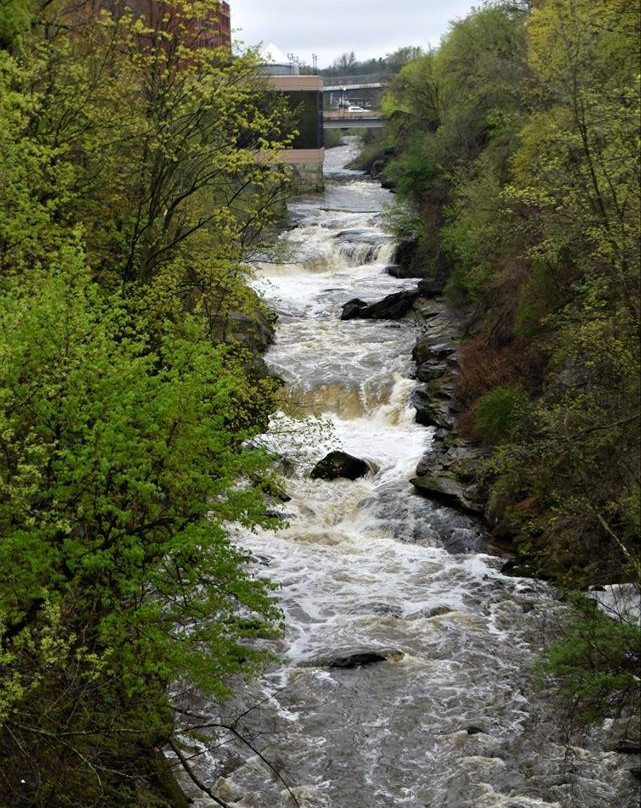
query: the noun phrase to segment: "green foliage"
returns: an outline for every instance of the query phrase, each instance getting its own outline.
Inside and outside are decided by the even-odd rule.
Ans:
[[[551,677],[559,684],[560,694],[575,716],[587,722],[637,710],[641,692],[641,680],[638,675],[641,661],[641,628],[633,616],[623,613],[613,618],[602,613],[592,599],[576,593],[572,599],[576,609],[575,616],[564,628],[564,637],[547,648],[543,659],[539,666],[539,674],[543,682]]]
[[[447,221],[442,230],[443,246],[454,261],[445,291],[450,301],[455,305],[463,305],[468,302],[477,302],[485,298],[498,280],[505,246],[505,213],[501,193],[501,186],[493,156],[486,151],[476,162],[474,167],[465,178],[462,174],[452,192],[446,213]]]
[[[176,730],[173,697],[194,686],[216,700],[228,693],[230,677],[257,672],[268,658],[253,641],[279,630],[269,585],[248,575],[244,555],[228,538],[228,526],[265,524],[263,491],[276,486],[266,453],[248,445],[266,425],[278,384],[261,373],[255,355],[270,334],[267,314],[247,283],[246,256],[279,214],[289,171],[274,160],[278,149],[291,141],[287,111],[258,75],[256,57],[194,47],[191,29],[216,3],[171,2],[152,23],[134,15],[124,2],[110,10],[56,0],[38,7],[9,2],[0,7],[0,61],[0,563],[0,800],[18,808],[154,808],[184,805],[160,750]]]
[[[1,320],[0,433],[2,437],[0,520],[3,539],[0,545],[0,587],[5,659],[2,694],[5,733],[21,736],[32,751],[41,731],[58,738],[58,727],[90,733],[107,756],[100,737],[112,734],[104,711],[111,700],[132,736],[148,734],[156,720],[170,732],[164,683],[187,681],[218,698],[228,692],[227,677],[236,672],[254,670],[266,656],[244,643],[247,638],[272,631],[275,612],[266,584],[247,577],[241,554],[230,545],[221,524],[265,522],[258,480],[266,456],[243,445],[253,432],[238,430],[235,404],[243,383],[226,369],[225,351],[203,341],[199,323],[184,321],[181,335],[167,322],[159,350],[153,353],[118,293],[105,298],[91,280],[79,253],[68,250],[60,267],[6,296]],[[89,752],[80,738],[64,764],[75,768],[78,782],[93,783],[94,773],[83,761]],[[63,679],[73,659],[75,681],[65,683],[65,698],[38,716],[50,688]],[[49,783],[53,759],[43,749],[33,797],[39,805],[44,786],[36,787],[37,778]],[[136,718],[137,706],[153,702],[147,715]],[[85,709],[77,716],[72,704],[81,697]]]
[[[192,264],[206,259],[242,261],[264,227],[274,221],[288,170],[269,162],[275,151],[289,143],[288,114],[279,95],[270,91],[257,74],[257,59],[251,54],[233,60],[228,53],[189,46],[189,25],[204,10],[199,4],[181,3],[170,31],[163,31],[162,17],[147,25],[122,2],[113,16],[105,12],[79,15],[69,29],[53,25],[47,38],[35,36],[14,54],[13,62],[4,55],[6,91],[15,94],[12,106],[23,113],[10,136],[19,142],[0,158],[8,160],[9,184],[0,208],[0,222],[18,208],[12,194],[26,194],[38,216],[42,238],[34,239],[35,254],[24,253],[27,241],[19,228],[5,238],[19,238],[22,252],[18,255],[7,242],[5,262],[15,270],[41,259],[50,234],[45,223],[53,218],[57,234],[63,224],[85,228],[89,264],[105,286],[125,282],[149,282],[168,265],[187,254]],[[194,267],[179,279],[183,287],[199,288],[202,280]],[[44,8],[42,23],[66,11],[62,0]]]
[[[528,403],[527,395],[521,390],[507,387],[497,387],[484,395],[478,403],[475,414],[474,434],[489,444],[496,444],[504,441],[509,437],[512,430],[527,409]]]
[[[385,169],[385,177],[388,181],[392,182],[400,197],[415,202],[419,201],[425,188],[439,175],[439,169],[431,158],[431,139],[428,133],[417,132],[412,138],[403,156],[392,161]]]
[[[405,65],[389,86],[383,104],[388,120],[385,133],[395,152],[384,173],[400,197],[413,207],[426,226],[417,228],[418,240],[417,252],[426,272],[446,282],[448,274],[455,273],[447,289],[450,300],[460,306],[485,296],[495,280],[502,278],[499,264],[492,259],[505,243],[496,209],[508,172],[508,164],[526,108],[525,83],[527,75],[525,23],[528,16],[512,3],[486,4],[453,26],[437,51],[426,54]]]
[[[0,48],[10,48],[16,41],[21,34],[28,30],[34,16],[32,8],[32,3],[27,0],[3,0],[0,3]]]
[[[324,144],[325,148],[333,148],[341,145],[343,141],[343,135],[341,130],[328,128],[324,130]]]
[[[386,135],[396,154],[387,171],[413,216],[404,216],[418,240],[419,266],[428,274],[447,275],[445,289],[450,303],[468,308],[470,341],[465,349],[459,389],[466,411],[461,424],[485,443],[489,458],[488,491],[497,525],[510,529],[520,545],[547,574],[579,584],[617,580],[626,574],[627,564],[641,554],[634,510],[638,495],[639,439],[639,248],[641,229],[638,159],[639,79],[639,16],[625,0],[550,0],[539,4],[487,3],[456,24],[436,51],[406,66],[391,84],[385,105],[390,118]]]
[[[519,288],[518,306],[515,315],[515,331],[518,336],[529,337],[541,332],[547,320],[549,313],[554,311],[562,300],[556,267],[541,259],[532,261],[531,271],[524,283]]]
[[[515,326],[519,335],[545,334],[545,378],[536,404],[509,453],[503,455],[500,473],[517,474],[544,507],[527,528],[531,544],[548,570],[581,583],[617,580],[628,562],[641,552],[630,505],[638,489],[639,397],[639,285],[638,278],[639,200],[636,158],[632,157],[638,111],[637,76],[630,57],[639,47],[630,31],[637,24],[621,4],[613,0],[599,4],[554,2],[534,12],[531,27],[531,61],[546,95],[547,107],[534,111],[522,132],[522,143],[513,160],[514,184],[506,186],[505,199],[518,212],[532,269],[519,286]],[[612,48],[622,48],[616,69],[607,69]]]
[[[383,57],[361,60],[357,59],[354,52],[346,52],[336,59],[331,66],[320,70],[320,74],[326,76],[361,75],[376,75],[385,76],[394,75],[406,64],[422,55],[421,47],[411,46],[404,46]]]
[[[407,138],[417,131],[435,131],[439,123],[439,89],[434,76],[434,54],[426,54],[406,64],[390,84],[382,105],[383,111],[389,119],[391,128],[398,144],[405,143]]]

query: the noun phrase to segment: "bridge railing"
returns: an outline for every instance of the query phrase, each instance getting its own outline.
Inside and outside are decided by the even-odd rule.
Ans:
[[[350,112],[346,110],[325,110],[323,113],[323,119],[339,120],[343,119],[348,120],[363,118],[378,118],[382,117],[382,113],[378,110],[366,110],[359,112]]]
[[[377,83],[387,83],[390,78],[389,74],[380,73],[334,77],[336,76],[324,76],[323,78],[325,87],[334,86],[338,87],[347,85]]]

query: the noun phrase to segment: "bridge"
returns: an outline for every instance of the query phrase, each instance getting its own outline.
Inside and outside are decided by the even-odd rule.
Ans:
[[[323,128],[328,129],[369,128],[382,128],[385,124],[385,118],[380,111],[370,110],[362,112],[351,113],[344,110],[335,111],[331,110],[326,110],[323,114]]]
[[[366,75],[334,76],[324,78],[323,94],[324,118],[324,126],[328,128],[347,128],[351,126],[357,126],[363,128],[380,128],[385,124],[381,113],[375,110],[380,110],[382,95],[389,81],[389,77],[383,73],[371,73]],[[363,107],[367,111],[360,113],[350,113],[347,109],[350,105]]]
[[[381,89],[387,86],[386,83],[380,82],[356,82],[349,80],[338,84],[333,84],[329,85],[325,83],[322,91],[326,93],[345,92],[356,90],[366,90]]]
[[[374,87],[378,88],[386,86],[389,81],[390,76],[383,73],[370,73],[370,74],[339,76],[324,76],[324,91],[330,91],[342,88],[349,88]]]

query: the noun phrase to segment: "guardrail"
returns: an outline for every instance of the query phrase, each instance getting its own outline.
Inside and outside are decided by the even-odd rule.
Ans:
[[[336,77],[330,76],[323,76],[324,84],[326,87],[331,86],[338,86],[358,84],[387,83],[390,79],[390,75],[383,73],[377,73],[373,74],[368,74]]]
[[[377,110],[367,110],[360,112],[349,112],[346,110],[328,110],[323,112],[323,118],[329,120],[343,120],[341,119],[349,120],[363,118],[379,118],[383,117],[382,113]]]

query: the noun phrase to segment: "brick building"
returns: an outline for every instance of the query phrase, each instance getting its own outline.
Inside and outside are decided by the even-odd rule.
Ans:
[[[219,1],[216,9],[206,14],[203,19],[188,19],[188,29],[192,39],[190,43],[191,47],[202,47],[213,48],[222,47],[231,48],[230,5],[224,0]],[[150,28],[171,30],[172,24],[186,20],[184,15],[181,20],[175,7],[160,0],[126,0],[128,6],[141,15]],[[100,4],[109,7],[109,0]],[[166,14],[168,18],[166,23],[161,23]]]

